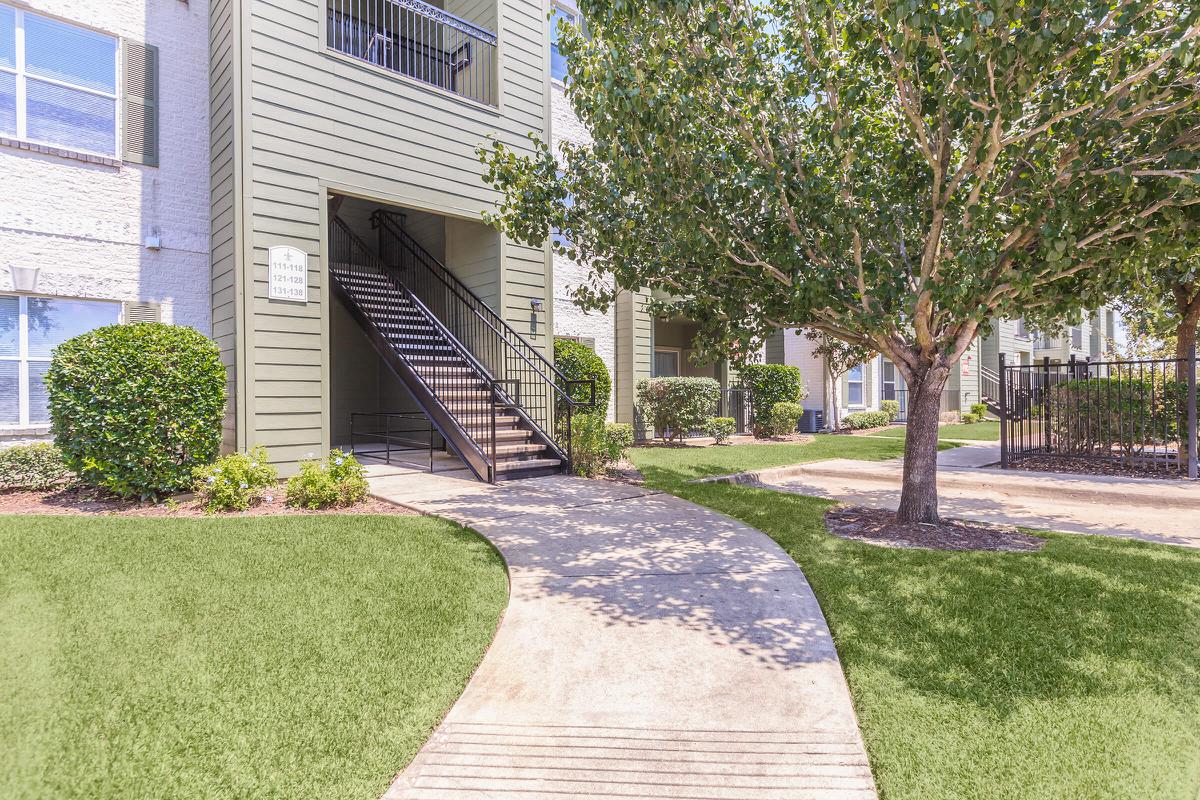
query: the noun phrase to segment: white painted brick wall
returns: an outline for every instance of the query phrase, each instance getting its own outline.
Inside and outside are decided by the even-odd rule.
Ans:
[[[0,216],[0,291],[12,291],[12,266],[40,268],[35,294],[119,300],[140,300],[161,302],[164,321],[188,325],[210,334],[208,78],[208,0],[29,0],[22,8],[158,46],[160,67],[159,168],[128,164],[109,166],[0,146],[0,175],[4,176]],[[152,232],[161,236],[162,250],[150,252],[142,244]]]
[[[553,300],[554,334],[561,336],[577,336],[593,338],[598,355],[603,359],[611,375],[616,373],[615,310],[610,308],[607,312],[585,312],[575,304],[572,293],[575,288],[589,282],[589,267],[556,254],[553,258],[554,291]],[[589,141],[589,135],[572,110],[560,86],[551,85],[552,146],[556,154],[562,142],[583,143]],[[614,395],[609,401],[608,419],[614,419],[616,401]],[[603,279],[610,288],[613,284],[611,275]]]

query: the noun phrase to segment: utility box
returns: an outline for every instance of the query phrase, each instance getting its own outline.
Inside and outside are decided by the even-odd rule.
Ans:
[[[803,414],[800,421],[800,431],[804,433],[815,433],[823,430],[823,411],[818,409],[806,409]]]

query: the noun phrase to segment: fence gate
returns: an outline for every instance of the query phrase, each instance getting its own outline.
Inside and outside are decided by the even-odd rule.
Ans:
[[[1082,471],[1091,471],[1099,467],[1115,471],[1197,477],[1197,361],[1194,351],[1188,359],[1168,359],[1096,361],[1072,359],[1064,363],[1045,359],[1037,365],[1006,365],[1004,354],[1000,354],[1000,406],[1002,467],[1052,465],[1069,471],[1073,463]]]

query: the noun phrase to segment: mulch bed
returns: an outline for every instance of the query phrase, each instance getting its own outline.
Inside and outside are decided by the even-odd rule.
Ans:
[[[645,482],[645,478],[632,462],[625,458],[610,465],[600,478],[614,482],[637,486],[642,486]]]
[[[206,513],[198,500],[191,494],[178,495],[158,503],[140,502],[120,499],[88,487],[71,487],[47,491],[13,491],[0,493],[0,514],[49,514],[151,517],[220,517],[286,515],[351,514],[411,514],[416,513],[399,506],[370,497],[355,506],[314,511],[287,507],[284,502],[283,486],[276,495],[244,512]]]
[[[1012,468],[1023,470],[1076,474],[1164,479],[1179,479],[1183,477],[1179,471],[1166,465],[1132,464],[1116,460],[1098,459],[1078,459],[1055,456],[1024,456],[1011,459]]]
[[[826,528],[835,536],[885,547],[932,549],[958,551],[1025,552],[1040,550],[1045,543],[1044,539],[1019,532],[1015,527],[944,519],[940,524],[896,523],[894,512],[888,510],[842,505],[831,508],[825,515]]]

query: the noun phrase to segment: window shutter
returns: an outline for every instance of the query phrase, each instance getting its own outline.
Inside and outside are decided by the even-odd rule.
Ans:
[[[158,167],[158,102],[159,90],[158,67],[158,47],[126,39],[122,41],[124,74],[123,89],[123,157],[125,161]]]
[[[123,305],[123,319],[125,324],[161,321],[161,309],[159,304],[152,302],[126,301]]]

